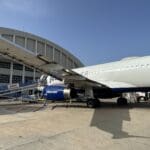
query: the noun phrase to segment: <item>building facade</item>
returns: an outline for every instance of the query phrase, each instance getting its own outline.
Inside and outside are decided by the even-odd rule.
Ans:
[[[54,61],[62,65],[67,68],[75,68],[82,67],[83,65],[79,59],[78,59],[66,50],[58,45],[48,40],[32,34],[30,33],[20,31],[12,29],[0,27],[0,36],[24,48],[29,51],[31,51],[37,55],[37,54],[41,54],[43,55],[50,60]],[[17,63],[1,56],[0,57],[0,84],[4,84],[21,83],[25,83],[36,80],[41,76],[41,72],[37,72],[35,68],[30,68],[21,63]]]

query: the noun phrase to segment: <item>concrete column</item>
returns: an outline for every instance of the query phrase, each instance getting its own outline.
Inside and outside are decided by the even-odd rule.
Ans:
[[[15,35],[13,35],[13,41],[15,44]]]
[[[55,58],[55,48],[53,46],[53,62]]]
[[[33,81],[35,82],[36,70],[34,67],[33,72]]]
[[[27,38],[25,36],[25,46],[24,44],[26,50],[27,46]]]
[[[69,68],[69,63],[68,56],[66,56],[66,68]]]
[[[59,64],[60,64],[64,63],[62,61],[62,51],[60,51],[60,57]]]
[[[44,45],[44,56],[46,56],[46,42]]]
[[[11,60],[10,69],[10,76],[9,83],[12,84],[13,71],[13,62]]]
[[[35,42],[35,54],[37,55],[38,54],[37,49],[37,39]]]
[[[25,65],[23,65],[22,76],[22,83],[25,83]]]

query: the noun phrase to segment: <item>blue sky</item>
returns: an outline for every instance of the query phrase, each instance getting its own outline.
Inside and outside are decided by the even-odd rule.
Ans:
[[[82,62],[86,65],[90,65],[112,61],[122,59],[120,58],[131,56],[137,56],[150,55],[150,0],[0,0],[0,26],[18,29],[38,35],[48,39],[60,45],[68,50],[76,56],[80,58]]]

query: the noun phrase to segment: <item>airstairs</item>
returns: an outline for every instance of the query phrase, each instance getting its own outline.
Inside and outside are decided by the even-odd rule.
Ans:
[[[0,97],[4,97],[7,96],[14,97],[12,95],[16,93],[25,91],[35,89],[37,87],[38,83],[39,82],[31,82],[33,83],[18,84],[18,83],[10,85],[0,85]]]

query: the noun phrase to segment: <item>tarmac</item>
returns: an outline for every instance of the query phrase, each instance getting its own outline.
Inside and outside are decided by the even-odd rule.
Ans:
[[[57,150],[124,150],[146,150],[150,149],[150,102],[142,102],[138,104],[130,104],[125,107],[120,107],[115,103],[108,99],[107,102],[103,102],[101,108],[93,109],[88,109],[84,103],[77,103],[69,104],[69,106],[64,103],[50,103],[45,107],[43,107],[43,104],[31,104],[16,102],[0,102],[0,150]]]

